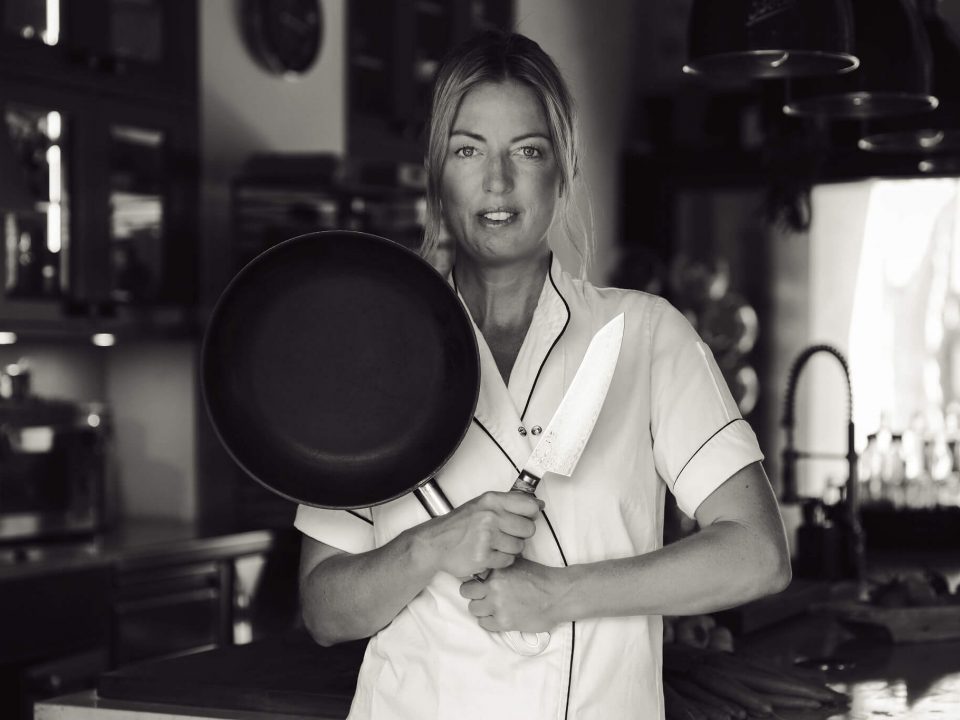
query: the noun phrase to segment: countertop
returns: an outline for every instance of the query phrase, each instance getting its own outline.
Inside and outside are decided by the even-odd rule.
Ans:
[[[332,720],[346,716],[364,643],[328,648],[317,647],[301,630],[246,645],[221,648],[192,655],[123,668],[101,677],[100,689],[37,704],[36,719],[73,718],[79,720],[205,718],[234,718],[238,720],[297,719]],[[875,638],[858,636],[827,614],[806,611],[812,581],[797,579],[788,593],[764,600],[771,607],[793,603],[793,616],[786,620],[764,611],[765,626],[737,636],[738,649],[767,659],[770,663],[787,666],[799,659],[809,666],[823,666],[828,684],[851,695],[852,705],[846,712],[779,714],[784,720],[908,720],[960,718],[960,640],[895,646]],[[129,529],[120,561],[127,563],[150,562],[162,546],[167,554],[182,541],[184,553],[199,545],[217,553],[223,536],[204,538],[183,529],[178,541],[161,529],[147,524]],[[869,576],[879,578],[905,570],[929,567],[945,572],[953,588],[960,580],[960,557],[953,553],[886,555],[872,557]],[[232,542],[266,542],[263,534],[234,535]],[[832,595],[838,586],[832,583],[820,596]],[[110,556],[110,542],[103,542],[103,554]]]
[[[318,720],[345,718],[363,643],[326,649],[315,645],[301,632],[248,645],[147,664],[102,676],[100,696],[93,691],[38,704],[36,716],[39,720],[70,717],[79,720],[107,720],[113,718],[234,718],[245,720],[312,718]],[[827,615],[809,613],[736,639],[740,650],[768,659],[771,664],[787,666],[799,658],[808,666],[824,665],[828,684],[851,695],[853,705],[845,711],[779,713],[783,720],[950,720],[960,717],[960,642],[954,641],[895,646],[878,640],[858,637]],[[156,702],[173,699],[180,702],[176,705]]]
[[[829,686],[851,696],[851,707],[844,712],[780,714],[786,719],[873,720],[951,720],[960,718],[960,640],[908,644],[891,644],[873,637],[857,635],[826,614],[812,613],[741,638],[740,646],[743,650],[768,659],[771,664],[786,667],[799,660],[802,666],[823,668]]]
[[[0,666],[0,690],[6,686],[10,666],[47,661],[105,645],[110,642],[113,621],[112,606],[123,578],[137,580],[165,573],[167,567],[207,564],[273,551],[277,544],[287,542],[287,535],[270,531],[207,531],[191,523],[151,519],[131,518],[110,531],[90,537],[0,546]],[[295,596],[295,576],[289,580],[289,596]]]
[[[124,571],[163,564],[172,564],[200,560],[211,560],[269,551],[275,541],[275,533],[265,530],[204,529],[194,523],[152,518],[125,518],[112,529],[88,537],[0,546],[0,582],[33,575],[55,573],[106,565],[110,565]]]
[[[347,716],[366,642],[361,641],[325,648],[319,646],[301,629],[246,645],[221,648],[191,655],[130,666],[102,675],[97,690],[76,694],[36,704],[35,718],[49,720],[69,717],[78,720],[111,720],[115,718],[164,718],[236,718],[240,720],[255,720],[309,718],[313,720],[338,720]]]

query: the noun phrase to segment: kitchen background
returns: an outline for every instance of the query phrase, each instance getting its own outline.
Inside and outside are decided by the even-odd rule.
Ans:
[[[0,202],[4,215],[3,296],[0,308],[0,365],[6,368],[4,402],[14,403],[22,392],[77,408],[105,446],[104,514],[92,537],[137,525],[174,528],[177,543],[231,535],[252,543],[229,557],[229,612],[255,601],[257,578],[271,562],[288,571],[292,540],[281,532],[292,521],[292,508],[242,475],[223,452],[205,416],[197,375],[203,326],[225,282],[256,252],[291,235],[322,228],[353,227],[416,244],[422,194],[418,144],[428,80],[448,43],[484,26],[514,27],[538,41],[557,60],[579,102],[585,151],[584,169],[599,247],[591,280],[664,293],[691,317],[717,354],[732,389],[758,434],[791,529],[799,523],[803,496],[837,502],[847,476],[847,389],[839,364],[820,354],[797,385],[795,447],[831,454],[799,463],[796,483],[785,487],[783,413],[792,363],[810,343],[829,343],[849,359],[858,460],[865,500],[912,508],[960,505],[957,337],[960,291],[957,162],[948,155],[877,155],[856,149],[856,139],[870,122],[787,118],[779,112],[789,84],[730,77],[719,83],[684,74],[690,0],[578,2],[574,0],[340,0],[265,2],[230,0],[93,0],[0,0],[0,105]],[[284,11],[322,27],[315,60],[274,20]],[[36,525],[3,541],[14,564],[41,541]],[[918,4],[942,18],[951,33],[960,29],[960,0]],[[236,623],[216,637],[240,642],[254,632]],[[281,53],[298,72],[280,69],[268,35],[279,33]],[[272,599],[282,624],[295,600]],[[561,263],[576,269],[573,249],[558,247]]]

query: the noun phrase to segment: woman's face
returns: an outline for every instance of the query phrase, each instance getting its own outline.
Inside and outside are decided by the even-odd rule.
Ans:
[[[464,96],[453,124],[442,172],[441,193],[444,221],[461,250],[473,259],[487,264],[498,265],[547,253],[546,234],[553,218],[560,185],[560,171],[553,149],[545,113],[534,91],[513,79],[498,83],[487,82],[475,86]]]

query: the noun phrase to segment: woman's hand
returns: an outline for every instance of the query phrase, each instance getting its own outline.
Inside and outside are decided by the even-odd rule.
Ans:
[[[542,565],[518,556],[510,567],[493,572],[486,582],[470,581],[461,584],[460,594],[469,600],[468,609],[478,619],[480,626],[491,632],[515,630],[526,632],[544,632],[552,630],[559,622],[552,614],[555,601],[560,593],[559,574],[563,569]]]
[[[325,646],[372,635],[384,627],[442,570],[462,579],[490,568],[504,568],[514,563],[528,538],[535,533],[535,519],[544,504],[538,498],[518,492],[487,492],[449,513],[405,530],[385,545],[363,553],[351,554],[304,536],[300,575],[301,599],[305,624],[316,641]]]
[[[488,569],[504,569],[512,564],[524,549],[525,541],[535,533],[535,519],[544,505],[537,497],[523,493],[489,491],[448,513],[418,527],[416,543],[421,556],[438,571],[443,571],[462,579]]]

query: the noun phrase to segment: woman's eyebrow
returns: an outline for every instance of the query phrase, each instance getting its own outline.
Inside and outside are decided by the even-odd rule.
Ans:
[[[511,144],[525,140],[532,139],[541,139],[550,142],[549,136],[541,132],[530,132],[517,136],[510,140]],[[455,135],[460,135],[468,137],[485,143],[486,139],[481,134],[461,129],[453,129],[451,132],[451,137]]]
[[[516,137],[511,140],[511,144],[525,140],[534,139],[540,139],[549,142],[550,140],[549,136],[541,132],[531,132]]]
[[[451,137],[455,135],[460,135],[464,136],[483,142],[485,141],[485,138],[480,134],[460,129],[453,129],[450,134]]]

